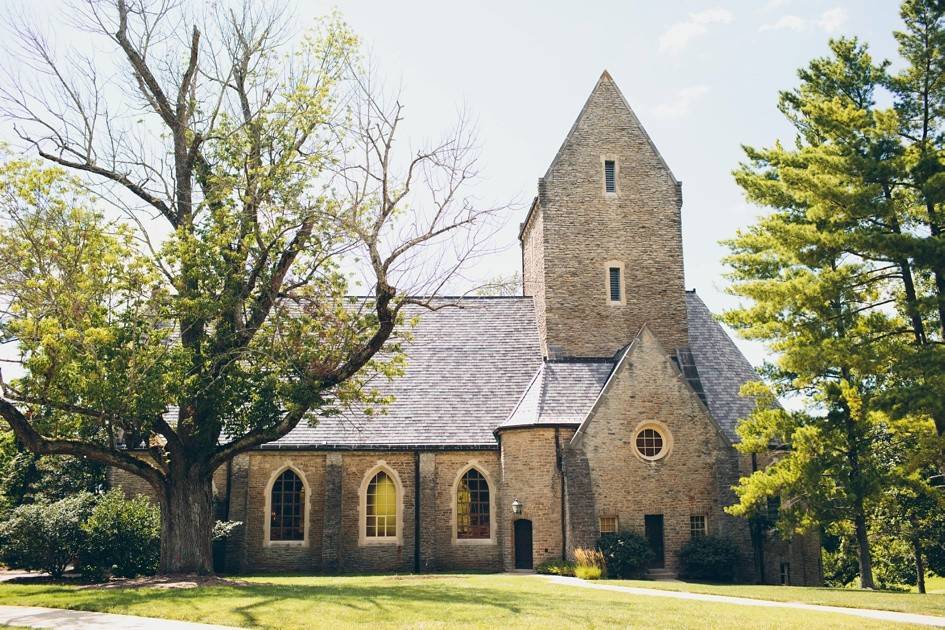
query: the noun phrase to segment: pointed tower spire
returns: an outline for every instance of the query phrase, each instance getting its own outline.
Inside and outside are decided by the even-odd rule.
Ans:
[[[669,351],[688,345],[681,233],[681,187],[610,75],[604,70],[543,178],[539,179],[539,194],[521,230],[525,293],[535,297],[538,321],[545,351],[548,356],[610,357],[629,342],[645,323]]]

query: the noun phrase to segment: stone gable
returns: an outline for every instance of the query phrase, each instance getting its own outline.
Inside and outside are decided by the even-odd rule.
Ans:
[[[709,533],[743,537],[744,529],[723,513],[719,484],[721,463],[732,448],[705,406],[684,379],[655,335],[645,326],[627,350],[593,408],[569,445],[568,486],[582,507],[574,510],[575,521],[571,524],[572,546],[592,546],[598,536],[597,519],[617,516],[620,529],[644,532],[644,515],[663,515],[667,570],[674,571],[678,568],[677,552],[690,538],[690,516],[706,516]],[[638,431],[647,425],[660,431],[667,455],[649,462],[639,455],[635,442]]]
[[[681,188],[609,74],[604,72],[543,179],[539,182],[539,195],[522,230],[525,295],[535,295],[544,351],[550,356],[613,356],[646,322],[668,350],[688,345],[680,217]],[[619,304],[608,303],[607,268],[612,262],[622,268],[625,299]],[[616,193],[604,191],[604,160],[616,162]]]

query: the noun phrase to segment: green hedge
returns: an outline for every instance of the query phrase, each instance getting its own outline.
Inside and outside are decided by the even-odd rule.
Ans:
[[[603,553],[608,578],[629,579],[643,577],[649,564],[654,559],[654,554],[647,541],[641,534],[631,531],[622,531],[601,536],[596,547]]]
[[[740,552],[736,543],[729,538],[710,536],[703,536],[691,540],[684,545],[680,552],[680,576],[686,579],[703,580],[721,582],[730,582],[735,579],[740,561]]]

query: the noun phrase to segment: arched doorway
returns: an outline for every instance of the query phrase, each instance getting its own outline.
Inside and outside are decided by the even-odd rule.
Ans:
[[[533,569],[532,529],[532,521],[525,519],[519,519],[514,522],[514,547],[515,569]]]

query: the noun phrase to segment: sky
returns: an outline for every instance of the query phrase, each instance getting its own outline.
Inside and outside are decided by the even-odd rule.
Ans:
[[[875,58],[895,58],[893,31],[899,23],[898,2],[891,0],[846,1],[827,0],[681,1],[595,1],[369,2],[353,0],[334,4],[365,42],[387,78],[402,85],[407,118],[432,131],[444,127],[463,105],[477,118],[482,146],[483,196],[527,203],[604,68],[610,72],[683,187],[682,218],[686,281],[715,313],[736,303],[725,291],[722,241],[751,223],[760,210],[747,204],[731,173],[742,158],[742,144],[764,146],[794,137],[776,106],[778,91],[796,86],[796,70],[827,51],[828,38],[853,34],[869,42]],[[525,213],[524,207],[512,216],[500,236],[508,249],[478,263],[481,277],[511,273],[521,266],[516,234]],[[738,342],[756,365],[766,357],[763,346]],[[307,3],[303,12],[312,16],[324,9],[318,3]]]
[[[683,187],[682,217],[686,281],[716,313],[736,302],[725,293],[722,241],[750,224],[760,210],[747,204],[730,174],[742,158],[741,145],[767,146],[779,139],[790,141],[792,133],[776,107],[778,91],[795,86],[797,69],[826,51],[829,37],[856,35],[868,42],[875,58],[895,58],[893,31],[900,24],[896,0],[770,0],[718,1],[672,0],[494,1],[463,2],[434,1],[302,0],[295,5],[300,28],[336,8],[353,28],[388,84],[400,87],[405,110],[406,136],[412,145],[438,136],[455,122],[459,110],[466,110],[477,124],[481,155],[477,196],[485,203],[516,202],[497,238],[499,252],[479,260],[468,276],[479,281],[521,270],[517,232],[538,183],[604,68],[610,72]],[[65,3],[60,0],[34,0],[45,31],[59,32]],[[738,342],[756,365],[766,356],[761,346]]]

